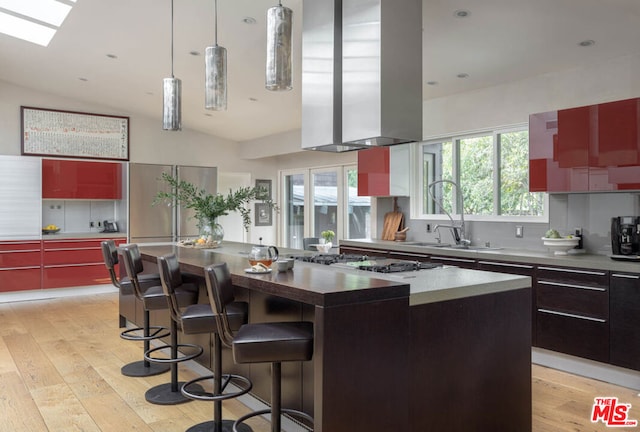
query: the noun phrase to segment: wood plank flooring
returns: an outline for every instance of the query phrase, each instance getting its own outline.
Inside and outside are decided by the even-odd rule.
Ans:
[[[166,382],[170,378],[167,374],[146,378],[131,378],[120,375],[121,366],[142,357],[142,345],[119,338],[117,293],[102,294],[0,304],[0,432],[79,431],[150,431],[159,432],[182,431],[197,423],[210,420],[212,415],[212,403],[195,401],[175,406],[160,406],[147,403],[143,394],[149,387]],[[538,432],[584,432],[612,430],[601,423],[590,423],[590,415],[594,398],[600,396],[616,396],[621,402],[632,404],[629,418],[640,419],[640,399],[636,391],[534,365],[533,370],[533,431]],[[249,410],[241,403],[231,400],[223,404],[225,418],[236,418]],[[190,379],[196,375],[190,368],[180,366],[180,379]],[[255,432],[270,431],[267,422],[260,420],[252,425]],[[614,428],[614,430],[640,430],[639,428]]]

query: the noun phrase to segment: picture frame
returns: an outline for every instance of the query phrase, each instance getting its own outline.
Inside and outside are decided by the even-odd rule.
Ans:
[[[266,203],[255,203],[255,226],[272,226],[272,209],[270,205]]]
[[[262,188],[266,190],[267,192],[265,196],[265,199],[272,199],[272,180],[266,179],[256,179],[255,182],[255,187],[258,188]]]
[[[21,154],[39,156],[114,160],[129,161],[129,117],[79,112],[21,106]]]

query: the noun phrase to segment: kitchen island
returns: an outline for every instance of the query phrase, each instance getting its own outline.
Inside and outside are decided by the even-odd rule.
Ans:
[[[210,250],[191,249],[171,245],[141,247],[142,257],[149,263],[154,263],[159,255],[176,252],[183,271],[201,273],[204,266],[218,262],[228,262],[239,299],[249,300],[251,322],[302,319],[313,321],[315,332],[313,361],[298,365],[286,364],[283,373],[283,404],[307,411],[315,417],[315,432],[410,431],[531,430],[531,299],[530,278],[451,268],[424,270],[420,277],[406,279],[368,274],[360,271],[297,261],[292,271],[259,275],[246,274],[248,245],[225,242],[221,248]],[[235,366],[228,352],[223,357],[223,369],[244,373],[252,379],[256,396],[268,399],[268,365]],[[460,285],[450,284],[444,290],[437,286],[452,280]]]

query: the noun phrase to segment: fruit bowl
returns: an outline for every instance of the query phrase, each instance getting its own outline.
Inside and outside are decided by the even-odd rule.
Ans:
[[[569,250],[574,249],[579,243],[581,237],[559,238],[554,238],[542,237],[543,244],[549,248],[556,255],[567,255]]]
[[[52,234],[56,233],[60,231],[60,228],[50,229],[43,228],[42,231],[43,234]]]

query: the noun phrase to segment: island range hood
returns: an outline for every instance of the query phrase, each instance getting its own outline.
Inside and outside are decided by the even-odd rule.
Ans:
[[[338,152],[417,141],[422,140],[422,0],[305,0],[303,4],[302,83],[302,149]]]

